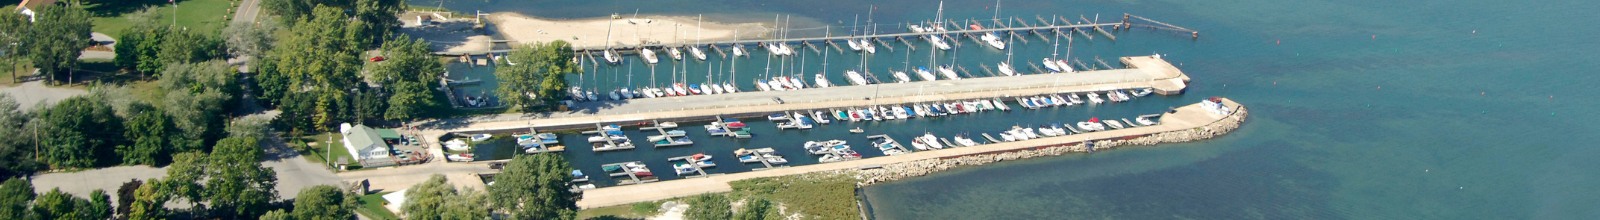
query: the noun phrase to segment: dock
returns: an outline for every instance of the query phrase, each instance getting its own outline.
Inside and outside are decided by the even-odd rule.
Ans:
[[[999,143],[1004,142],[1000,140],[995,138],[989,134],[987,133],[981,133],[981,137],[982,136],[990,143]]]
[[[888,150],[883,150],[886,155],[891,155],[889,156],[903,154],[913,152],[915,152],[911,150],[906,148],[905,145],[899,143],[886,134],[875,135],[867,136],[870,143],[871,141],[873,145],[872,147],[876,149],[882,150],[882,148],[877,145],[884,144],[891,144],[894,150],[898,150],[899,153],[895,153],[891,154]],[[883,140],[882,144],[874,140],[879,139]]]
[[[585,191],[584,198],[578,201],[579,208],[593,208],[629,204],[638,202],[684,197],[701,194],[733,191],[730,182],[748,179],[802,174],[815,172],[858,169],[863,167],[880,166],[897,163],[932,159],[951,158],[969,155],[980,155],[1038,149],[1042,147],[1067,146],[1101,140],[1133,138],[1168,132],[1194,130],[1213,125],[1235,116],[1244,117],[1237,114],[1244,107],[1231,99],[1222,99],[1222,103],[1233,108],[1233,115],[1220,115],[1204,109],[1198,103],[1176,108],[1175,111],[1162,113],[1163,120],[1155,125],[1150,126],[1080,134],[1067,135],[985,145],[981,147],[956,148],[933,151],[923,151],[902,155],[877,157],[848,161],[792,167],[784,169],[774,169],[718,175],[711,177],[669,181],[644,185],[606,187]]]
[[[597,134],[604,138],[603,139],[602,143],[595,143],[591,140],[593,151],[598,152],[624,150],[630,150],[636,148],[634,144],[627,140],[618,141],[612,138],[607,134],[605,134],[606,129],[599,123],[595,123],[596,130],[581,132],[584,134]]]
[[[786,166],[773,164],[772,162],[764,158],[775,157],[782,157],[777,155],[775,150],[772,148],[760,148],[756,149],[750,149],[756,157],[763,158],[754,162],[750,162],[740,161],[746,163],[758,163],[763,167],[754,167],[750,170],[754,171],[758,171],[777,168],[788,167]],[[771,153],[764,153],[766,152],[773,152]]]
[[[656,182],[660,181],[659,178],[655,177],[651,171],[644,171],[644,173],[648,173],[652,175],[641,175],[641,172],[635,172],[630,170],[627,166],[629,164],[644,164],[639,161],[632,161],[630,162],[614,163],[602,165],[602,170],[606,170],[607,167],[621,167],[621,172],[616,172],[606,171],[609,176],[614,177],[627,177],[627,179],[622,179],[618,180],[616,185],[620,186],[627,185],[646,183]]]
[[[668,158],[667,161],[674,166],[673,169],[679,175],[685,178],[694,178],[705,177],[709,174],[703,169],[715,166],[716,165],[702,165],[698,163],[699,161],[694,159],[692,155],[690,156],[683,156]],[[674,161],[684,161],[688,166],[687,170],[691,172],[683,172]]]

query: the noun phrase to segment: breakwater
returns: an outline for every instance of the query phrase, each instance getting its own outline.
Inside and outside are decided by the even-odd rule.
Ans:
[[[1203,140],[1227,134],[1242,125],[1248,114],[1248,110],[1242,106],[1238,106],[1232,113],[1222,119],[1206,125],[1189,129],[1103,140],[1098,140],[1042,146],[1034,148],[966,155],[901,162],[883,165],[881,169],[871,169],[846,171],[859,179],[858,186],[867,186],[879,183],[926,175],[959,167],[981,165],[998,162],[1048,156],[1055,156],[1071,153],[1086,153],[1099,150],[1106,150],[1123,146],[1144,146],[1165,143],[1185,142]]]

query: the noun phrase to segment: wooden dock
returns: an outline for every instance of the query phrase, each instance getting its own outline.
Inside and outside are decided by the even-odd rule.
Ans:
[[[674,172],[681,176],[685,178],[694,178],[705,177],[709,174],[703,169],[714,166],[715,165],[705,166],[697,163],[701,161],[694,160],[693,155],[689,156],[683,156],[668,158],[667,160],[669,164],[673,164],[673,168]],[[673,162],[675,161],[683,161],[688,164],[693,173],[689,174],[678,172],[678,167]]]
[[[617,186],[656,182],[661,181],[653,175],[641,177],[638,173],[630,170],[626,165],[630,163],[644,164],[640,161],[632,161],[630,162],[614,163],[601,165],[603,171],[605,167],[612,166],[617,166],[622,167],[622,172],[608,172],[608,175],[612,177],[622,177],[626,175],[627,179],[623,179],[617,180]],[[654,174],[652,170],[651,174]]]

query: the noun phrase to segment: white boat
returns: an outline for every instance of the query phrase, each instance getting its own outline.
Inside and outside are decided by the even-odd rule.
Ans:
[[[894,107],[893,106],[892,111],[895,117],[899,119],[904,119],[909,118],[909,115],[907,111],[902,107]]]
[[[818,73],[820,74],[815,74],[815,79],[817,86],[818,87],[823,88],[832,87],[831,82],[829,82],[824,74]]]
[[[793,49],[790,47],[785,43],[778,43],[778,46],[781,51],[783,51],[784,55],[793,55],[794,53]]]
[[[1144,89],[1139,89],[1132,92],[1132,95],[1136,97],[1143,97],[1153,93],[1153,90],[1150,88],[1142,88]]]
[[[911,82],[911,78],[903,71],[893,71],[893,75],[898,79],[900,83]]]
[[[948,66],[942,66],[938,68],[938,71],[942,74],[948,79],[953,80],[960,79],[961,77],[957,75],[955,71],[951,67],[947,65]]]
[[[915,71],[922,80],[927,81],[936,81],[937,77],[925,67],[919,66]]]
[[[1139,117],[1134,120],[1141,125],[1145,126],[1154,125],[1155,123],[1147,117]]]
[[[471,141],[475,142],[479,142],[487,140],[493,137],[492,136],[491,134],[475,134],[470,136]]]
[[[1043,58],[1043,59],[1041,63],[1051,72],[1061,72],[1061,70],[1058,65],[1059,64],[1050,58]]]
[[[947,50],[951,49],[950,45],[943,40],[942,38],[937,35],[928,35],[929,42],[936,48],[940,50]]]
[[[968,147],[976,146],[977,144],[976,142],[969,138],[968,138],[964,135],[957,135],[956,137],[955,135],[955,140],[956,144],[957,144]]]
[[[847,42],[848,48],[849,46],[852,51],[862,51],[863,49],[860,44],[856,41],[852,40],[846,40]]]
[[[649,64],[655,64],[659,62],[659,61],[656,54],[655,54],[653,50],[646,48],[644,48],[640,50],[640,56]]]
[[[848,70],[846,73],[847,78],[855,85],[866,85],[870,83],[864,78],[862,74],[854,70]]]
[[[690,46],[689,48],[688,46],[691,55],[695,57],[697,59],[702,61],[707,60],[707,57],[705,53],[697,46]]]
[[[1005,111],[1009,111],[1010,107],[1001,100],[998,98],[996,98],[991,101],[994,105],[994,106],[1001,110]]]
[[[769,89],[773,90],[782,91],[789,90],[788,87],[784,86],[784,82],[780,80],[768,80],[770,81],[766,81],[768,85]]]
[[[937,137],[930,133],[925,133],[925,135],[921,136],[920,139],[923,142],[928,145],[928,147],[935,149],[943,149],[944,147],[942,144],[938,142]]]
[[[733,93],[738,91],[732,84],[728,83],[723,83],[722,86],[726,92]]]
[[[470,149],[469,144],[464,141],[460,139],[453,139],[448,141],[443,144],[446,149],[453,151],[465,151]]]
[[[739,56],[745,56],[748,54],[742,47],[738,45],[734,45],[733,47],[732,45],[732,49],[734,56],[738,57]]]
[[[803,81],[796,77],[785,77],[791,85],[791,87],[798,89],[804,89],[806,84]]]
[[[1012,135],[1008,132],[1001,132],[1000,135],[1002,140],[1006,142],[1008,142],[1017,141],[1016,137]]]
[[[680,49],[676,47],[671,47],[667,49],[670,57],[675,60],[681,60],[683,59],[683,55]]]
[[[906,26],[909,30],[910,31],[914,33],[919,33],[926,32],[923,28],[918,25],[914,24],[910,24]]]
[[[628,137],[617,135],[602,135],[600,136],[592,136],[587,138],[588,142],[595,143],[613,141],[626,141]]]
[[[609,63],[613,64],[617,64],[620,63],[620,56],[613,50],[608,49],[603,52],[603,56],[605,60]]]
[[[1016,72],[1009,63],[1003,62],[1002,62],[997,65],[997,70],[998,68],[1001,73],[1002,74],[1008,76],[1013,76],[1017,75]]]
[[[772,91],[772,88],[766,83],[762,80],[757,79],[754,83],[759,91]]]
[[[830,120],[826,113],[823,111],[818,110],[812,112],[812,118],[814,118],[818,123],[825,124],[831,124],[832,120]]]
[[[1057,62],[1057,66],[1062,69],[1063,72],[1066,72],[1071,73],[1076,72],[1066,60],[1054,60]]]
[[[997,36],[994,33],[996,32],[987,32],[979,38],[985,42],[989,45],[997,49],[1001,50],[1005,50],[1006,46],[1004,42],[999,40]]]
[[[916,150],[921,151],[925,151],[930,149],[928,144],[923,143],[922,139],[918,138],[913,138],[912,141],[912,145]]]
[[[868,53],[875,53],[875,48],[874,44],[869,41],[869,39],[864,38],[860,40],[862,49]]]
[[[474,154],[463,153],[461,154],[451,154],[446,157],[449,161],[456,162],[470,162],[474,160]]]
[[[1104,102],[1104,100],[1100,98],[1099,94],[1090,92],[1092,93],[1088,93],[1088,98],[1092,104],[1099,104]]]

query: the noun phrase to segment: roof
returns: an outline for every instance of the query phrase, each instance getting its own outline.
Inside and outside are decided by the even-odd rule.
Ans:
[[[376,144],[383,144],[383,141],[377,130],[363,125],[355,125],[349,132],[345,134],[345,138],[355,149],[363,149]]]
[[[53,4],[57,2],[57,0],[24,0],[18,3],[17,10],[26,9],[36,9],[38,6],[43,5]]]
[[[375,129],[380,138],[385,139],[400,139],[402,138],[400,134],[395,130],[391,129]]]

